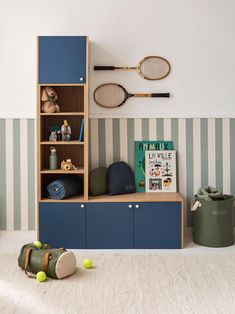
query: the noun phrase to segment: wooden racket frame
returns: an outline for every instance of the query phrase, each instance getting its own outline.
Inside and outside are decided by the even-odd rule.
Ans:
[[[168,76],[171,70],[171,66],[168,60],[160,56],[147,56],[139,62],[136,66],[132,67],[128,66],[94,66],[94,70],[134,70],[144,79],[153,81],[160,80]],[[150,78],[145,76],[141,71],[141,67],[144,62],[151,58],[157,58],[163,60],[168,66],[168,70],[166,74],[158,78]],[[98,68],[100,69],[97,69]]]
[[[112,109],[117,108],[123,105],[126,101],[128,99],[132,97],[170,97],[170,94],[168,93],[130,93],[121,85],[117,83],[104,83],[106,84],[102,84],[97,87],[96,88],[93,93],[93,98],[95,103],[100,106],[104,108]],[[123,101],[119,105],[115,107],[111,107],[105,106],[101,104],[96,100],[95,95],[97,90],[102,87],[108,85],[115,85],[121,88],[123,91],[125,95],[125,97]],[[164,95],[165,96],[160,96],[160,95]]]
[[[135,68],[137,72],[141,77],[145,79],[154,81],[156,80],[160,80],[164,78],[169,75],[169,74],[171,70],[171,66],[169,62],[169,61],[162,57],[158,56],[147,56],[138,63]],[[147,77],[142,73],[140,69],[141,69],[141,66],[145,60],[149,59],[152,58],[157,58],[162,60],[166,62],[169,68],[167,73],[163,76],[159,78],[155,79],[152,79]]]

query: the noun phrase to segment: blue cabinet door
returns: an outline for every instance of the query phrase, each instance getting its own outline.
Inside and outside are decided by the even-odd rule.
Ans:
[[[51,245],[56,248],[60,248],[61,247],[71,249],[82,249],[86,248],[86,209],[81,207],[81,204],[77,203],[69,203],[49,202],[47,203],[40,203],[39,212],[39,222],[40,230],[39,228],[40,240],[43,243],[47,243]]]
[[[167,202],[157,203],[142,203],[134,204],[134,248],[141,249],[172,249],[181,248],[181,204],[176,202],[175,203]]]
[[[86,82],[86,36],[40,36],[39,39],[39,83],[43,84],[62,83],[60,84],[82,83]]]
[[[127,203],[88,203],[87,206],[87,248],[92,249],[126,249],[133,248],[133,208],[129,208]]]

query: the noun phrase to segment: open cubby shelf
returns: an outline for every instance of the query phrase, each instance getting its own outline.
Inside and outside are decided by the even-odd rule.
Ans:
[[[66,145],[58,145],[56,148],[58,159],[58,167],[60,167],[60,163],[64,160],[69,159],[71,159],[74,166],[84,168],[84,150],[83,146],[79,145],[80,146]],[[41,148],[41,168],[40,166],[41,171],[44,169],[49,169],[49,161],[50,149],[50,145],[42,145]]]
[[[68,123],[71,128],[71,141],[76,141],[78,142],[81,125],[83,117],[79,115],[79,116],[55,115],[50,115],[48,116],[42,116],[41,119],[41,138],[40,138],[42,142],[46,142],[49,140],[50,132],[50,128],[54,126],[56,126],[61,127],[66,119]],[[61,143],[65,143],[67,142],[63,142]]]
[[[41,174],[41,197],[40,195],[41,200],[44,199],[45,199],[49,200],[48,196],[47,198],[48,193],[47,190],[47,186],[52,182],[65,176],[69,176],[72,174],[54,173],[44,173],[46,174]],[[76,197],[80,199],[83,199],[84,197],[84,188],[82,188],[81,194],[73,196],[72,198],[74,199]],[[84,178],[83,174],[76,174],[74,173],[71,175],[79,177],[84,184]],[[62,201],[60,200],[51,200],[52,201]],[[66,199],[67,201],[71,198],[70,197]]]
[[[49,84],[46,86],[53,86],[54,89],[58,96],[58,98],[56,102],[59,106],[60,108],[60,114],[67,113],[72,113],[73,115],[79,113],[84,112],[84,86],[79,86],[75,85],[71,86],[67,85],[57,85]],[[41,96],[41,91],[44,86],[40,85],[40,94]],[[42,105],[42,103],[40,100],[41,104],[39,105]],[[42,113],[41,111],[40,109],[40,113]]]

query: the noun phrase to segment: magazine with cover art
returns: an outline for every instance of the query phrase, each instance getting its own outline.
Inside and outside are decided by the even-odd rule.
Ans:
[[[171,141],[161,141],[155,140],[157,141],[135,141],[135,173],[136,191],[139,192],[145,192],[145,151],[151,150],[155,151],[156,150],[172,150],[173,148],[173,142]]]
[[[145,151],[145,178],[146,192],[176,192],[177,188],[176,187],[176,150],[167,150],[163,151],[157,150],[155,151]]]

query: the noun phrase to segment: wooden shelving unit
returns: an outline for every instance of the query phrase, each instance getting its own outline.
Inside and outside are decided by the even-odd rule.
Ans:
[[[37,95],[38,93],[37,102],[37,157],[38,189],[37,193],[39,202],[55,202],[58,200],[52,200],[47,197],[47,189],[48,184],[62,176],[68,176],[72,175],[82,177],[83,187],[83,194],[81,195],[74,196],[65,200],[67,202],[85,202],[88,198],[88,37],[86,40],[86,60],[85,83],[54,83],[56,82],[44,83],[40,83],[40,73],[38,74]],[[48,113],[42,112],[41,108],[42,106],[41,97],[42,89],[46,86],[50,86],[54,88],[58,96],[57,102],[60,108],[60,113]],[[66,119],[71,128],[72,132],[70,141],[49,141],[50,127],[55,126],[61,126]],[[49,163],[50,147],[55,146],[58,158],[58,170],[49,170]],[[71,159],[73,164],[77,167],[77,170],[64,171],[60,169],[60,163],[67,159]],[[78,141],[82,121],[84,118],[84,123],[83,142]],[[40,68],[40,43],[38,46],[38,65]]]

